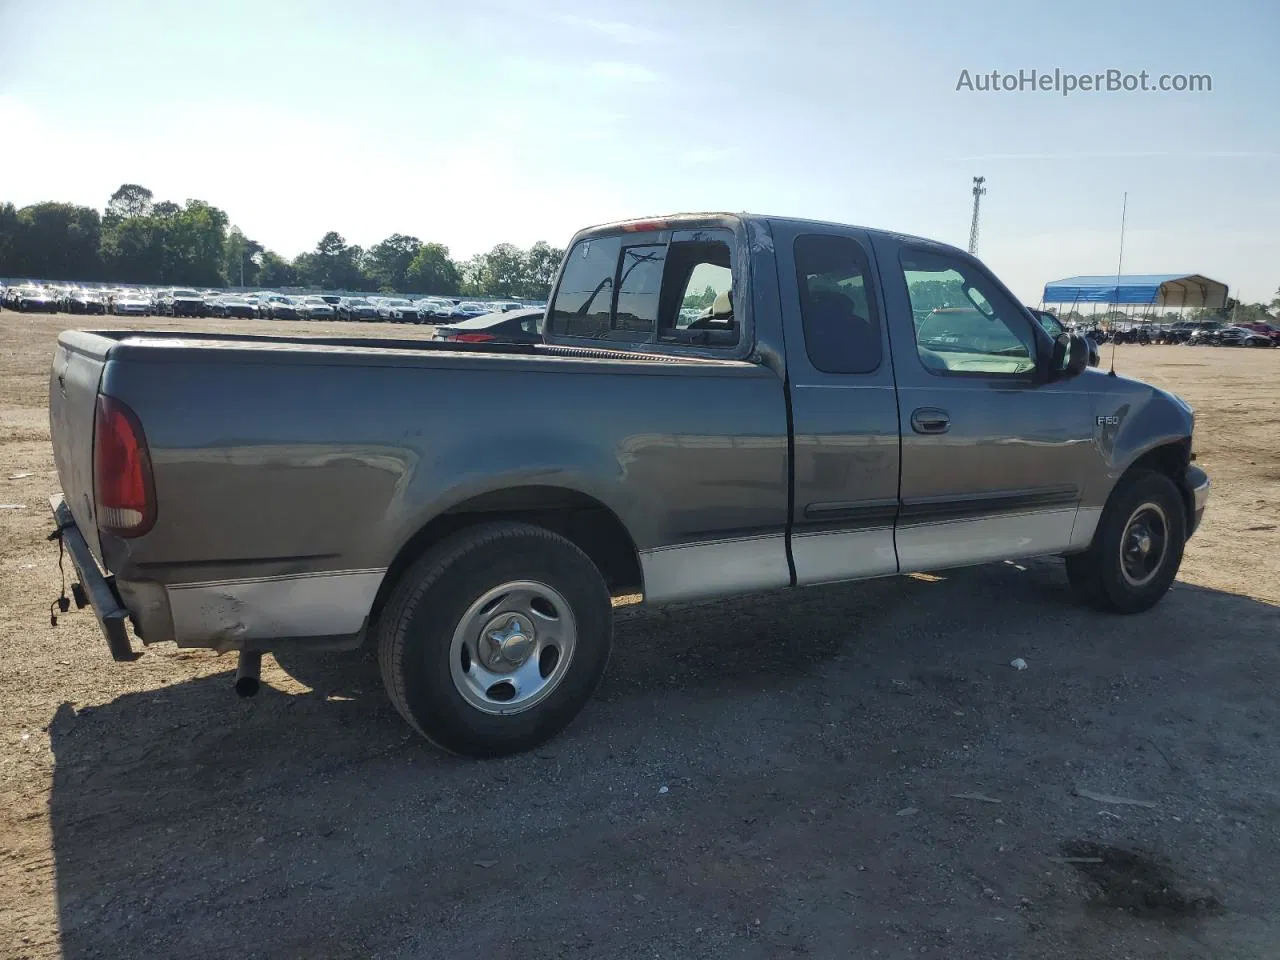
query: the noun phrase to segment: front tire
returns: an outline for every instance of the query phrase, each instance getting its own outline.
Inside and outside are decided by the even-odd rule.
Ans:
[[[410,567],[393,591],[377,628],[379,666],[390,698],[405,720],[434,744],[450,752],[480,758],[523,752],[555,736],[574,720],[595,691],[607,664],[614,631],[610,593],[595,564],[572,542],[541,527],[515,522],[494,522],[467,528],[439,543]]]
[[[1150,609],[1166,594],[1178,573],[1185,545],[1187,521],[1184,502],[1172,479],[1153,470],[1135,470],[1123,476],[1104,509],[1088,551],[1066,557],[1067,577],[1080,598],[1092,605],[1119,613],[1137,613]]]

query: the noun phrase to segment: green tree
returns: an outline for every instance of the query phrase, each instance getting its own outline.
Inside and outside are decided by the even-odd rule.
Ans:
[[[263,245],[246,237],[239,228],[233,226],[228,233],[225,244],[224,269],[227,284],[233,286],[251,286],[256,284],[259,268],[255,258],[264,251]]]
[[[473,256],[464,267],[464,292],[475,296],[508,297],[519,296],[526,286],[527,260],[524,251],[510,243],[500,243],[486,253]]]
[[[16,207],[11,202],[0,203],[0,276],[13,275],[20,273],[18,260],[23,251],[21,243],[19,222]]]
[[[68,203],[46,202],[28,206],[16,211],[15,249],[16,273],[52,280],[93,280],[101,275],[100,243],[101,239],[101,218],[97,210]]]
[[[459,267],[450,257],[448,247],[437,243],[426,243],[421,246],[406,271],[405,282],[407,291],[426,294],[451,295],[458,293],[461,285],[461,273]]]
[[[544,299],[548,297],[564,256],[564,249],[552,247],[544,241],[538,241],[528,251],[525,258],[526,265],[525,286],[519,295],[531,299]]]
[[[152,212],[154,196],[152,191],[140,185],[127,183],[120,186],[112,195],[108,202],[105,217],[108,221],[128,219],[147,215]]]
[[[698,294],[690,294],[686,295],[681,305],[684,308],[704,309],[712,305],[718,295],[712,286],[707,285],[702,293]]]
[[[153,215],[111,220],[104,225],[101,244],[101,252],[105,275],[114,280],[131,283],[160,284],[166,279],[163,258],[167,233],[166,222]]]
[[[381,290],[392,292],[408,292],[407,278],[408,270],[422,247],[422,242],[417,238],[396,233],[369,249],[364,259],[363,266],[372,284]]]
[[[225,248],[229,218],[225,212],[203,201],[189,199],[173,220],[169,248],[174,254],[166,281],[208,286],[218,286],[224,284]]]
[[[297,273],[297,281],[300,285],[317,287],[330,290],[341,289],[360,290],[369,287],[369,280],[360,266],[365,255],[360,247],[348,244],[337,231],[330,231],[321,238],[314,252],[301,254],[294,260],[294,267]]]
[[[298,285],[298,275],[294,265],[274,251],[264,250],[261,256],[256,284],[266,287],[283,287]]]

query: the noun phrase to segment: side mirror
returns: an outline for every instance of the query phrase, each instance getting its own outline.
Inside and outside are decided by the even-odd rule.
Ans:
[[[1088,341],[1082,336],[1072,333],[1064,333],[1055,338],[1051,364],[1050,379],[1055,381],[1076,377],[1091,364],[1091,353]]]

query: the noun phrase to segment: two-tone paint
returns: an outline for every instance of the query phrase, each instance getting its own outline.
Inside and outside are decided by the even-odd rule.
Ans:
[[[634,576],[614,588],[641,590],[649,604],[707,598],[1085,549],[1117,479],[1141,457],[1157,462],[1184,485],[1191,520],[1202,510],[1207,484],[1190,463],[1191,410],[1177,398],[1143,383],[1094,371],[1055,382],[1045,375],[1054,342],[1028,314],[1041,366],[1027,378],[941,378],[921,364],[900,256],[905,249],[925,248],[964,260],[1005,289],[963,251],[915,238],[834,224],[765,217],[702,215],[671,219],[661,230],[721,227],[734,235],[734,304],[742,336],[734,349],[653,344],[582,344],[548,337],[543,345],[501,348],[400,340],[67,331],[60,338],[50,386],[51,428],[63,493],[92,553],[108,572],[142,639],[228,649],[358,644],[399,568],[436,536],[477,515],[587,516],[584,534]],[[870,266],[868,292],[880,320],[883,362],[868,374],[825,374],[806,355],[794,256],[796,238],[815,233],[855,241]],[[93,511],[92,423],[98,392],[123,400],[139,416],[151,454],[158,513],[151,532],[129,540],[98,533]],[[573,241],[619,232],[611,225],[580,232]]]

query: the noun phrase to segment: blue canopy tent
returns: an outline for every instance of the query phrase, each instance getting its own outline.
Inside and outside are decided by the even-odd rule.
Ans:
[[[1200,275],[1140,275],[1078,276],[1050,282],[1044,286],[1042,304],[1075,304],[1086,303],[1117,305],[1140,305],[1169,309],[1195,308],[1222,309],[1226,306],[1228,289],[1225,284]]]

